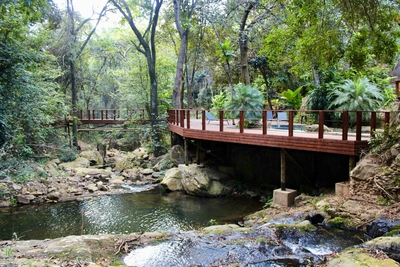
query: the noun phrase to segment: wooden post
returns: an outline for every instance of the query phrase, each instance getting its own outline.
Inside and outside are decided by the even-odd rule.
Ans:
[[[319,139],[323,139],[324,131],[324,111],[320,110],[319,113],[319,126],[318,137]]]
[[[289,137],[293,137],[294,119],[294,111],[292,110],[290,111],[289,112],[289,122],[288,135]]]
[[[200,151],[201,141],[199,140],[197,140],[196,153],[196,164],[199,165],[201,164],[201,149]]]
[[[350,178],[350,172],[355,168],[356,164],[356,157],[354,156],[349,156],[349,180]]]
[[[281,163],[281,190],[284,191],[286,190],[286,167],[285,154],[283,149],[282,148],[280,153]]]
[[[240,110],[240,120],[239,124],[240,128],[240,133],[243,133],[244,131],[244,111],[242,110]]]
[[[396,80],[395,82],[395,86],[396,90],[395,88],[395,93],[397,97],[398,98],[399,98],[400,84],[400,80]]]
[[[348,132],[349,122],[349,118],[348,111],[343,111],[342,114],[342,140],[348,140]]]
[[[361,137],[362,121],[362,113],[359,111],[357,111],[356,114],[356,141],[361,141]]]
[[[180,110],[180,126],[183,127],[184,127],[184,110]]]
[[[90,121],[90,110],[87,110],[88,121],[89,119]]]
[[[205,110],[202,110],[202,130],[206,130],[206,121]]]
[[[266,135],[267,133],[267,122],[268,124],[266,116],[266,110],[263,110],[262,113],[262,131],[263,135]]]
[[[101,110],[101,120],[104,120],[104,110]]]
[[[375,135],[376,127],[376,112],[371,112],[370,130],[370,135],[371,137]]]
[[[224,116],[224,112],[225,111],[221,110],[219,112],[219,123],[220,129],[219,129],[221,133],[223,130]]]
[[[184,151],[185,165],[188,166],[188,142],[187,138],[184,138]]]
[[[187,126],[186,124],[187,127],[185,128],[190,129],[190,110],[187,110],[186,113],[186,122]]]

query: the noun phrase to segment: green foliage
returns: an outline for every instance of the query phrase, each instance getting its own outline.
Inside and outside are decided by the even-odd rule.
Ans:
[[[0,176],[4,176],[9,177],[14,181],[18,183],[25,183],[35,178],[36,177],[40,177],[44,175],[40,167],[39,169],[40,164],[31,160],[24,160],[13,158],[9,158],[6,160],[0,160]]]
[[[223,110],[225,107],[228,100],[224,92],[222,90],[221,92],[213,97],[212,101],[212,105],[211,105],[213,110]]]
[[[224,43],[218,44],[217,45],[216,56],[219,57],[222,62],[231,61],[235,56],[234,48],[230,45],[230,40],[226,40]]]
[[[232,112],[232,116],[237,117],[239,114],[239,110],[245,110],[245,118],[248,119],[261,118],[261,112],[259,112],[263,109],[264,103],[264,98],[261,92],[256,88],[246,85],[242,84],[238,84],[234,86],[235,91],[234,95],[228,96],[228,100],[226,104],[225,108],[229,110],[235,110]]]
[[[312,90],[308,96],[307,103],[308,108],[311,110],[327,110],[328,108],[328,89],[327,91],[325,87],[319,87],[313,90]]]
[[[290,90],[292,89],[287,89],[287,90],[281,93],[280,99],[286,108],[295,110],[299,109],[302,103],[302,97],[300,93],[302,89],[302,87],[300,87],[294,91]]]
[[[197,101],[198,106],[202,107],[204,109],[210,109],[212,101],[212,94],[211,89],[210,87],[206,87],[202,89],[201,89],[198,96]]]
[[[377,204],[383,206],[391,206],[395,203],[393,199],[389,198],[381,197],[383,196],[378,196],[377,200]]]
[[[332,101],[329,107],[338,110],[348,110],[352,111],[361,110],[371,111],[375,110],[380,107],[383,101],[384,100],[379,88],[373,84],[366,78],[360,78],[355,81],[347,80],[343,84],[336,87],[336,90],[331,91],[329,96],[331,97]]]
[[[75,148],[71,148],[69,149],[65,148],[60,150],[57,156],[60,160],[62,162],[69,162],[73,161],[77,158],[79,153]]]
[[[218,222],[214,219],[210,219],[209,222],[210,225],[218,225]]]
[[[399,140],[400,138],[400,134],[396,129],[395,127],[391,126],[388,124],[386,124],[384,130],[385,131],[376,131],[369,141],[370,151],[372,153],[378,155],[386,151],[396,144]]]
[[[62,119],[66,111],[63,95],[57,92],[58,86],[54,81],[59,74],[54,58],[42,48],[47,41],[40,34],[46,35],[46,28],[33,27],[35,23],[41,21],[42,15],[49,7],[47,1],[36,0],[27,5],[26,1],[10,1],[0,6],[0,23],[1,27],[0,42],[0,100],[1,104],[0,109],[0,149],[11,155],[21,157],[27,157],[35,153],[35,145],[45,143],[55,133],[49,125],[57,119]]]

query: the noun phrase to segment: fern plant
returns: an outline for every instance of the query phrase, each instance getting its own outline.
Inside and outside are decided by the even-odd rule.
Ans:
[[[232,116],[237,117],[239,114],[238,110],[245,110],[245,119],[254,119],[261,118],[262,114],[261,111],[264,105],[264,98],[261,92],[256,88],[247,85],[241,84],[237,84],[235,87],[235,94],[230,96],[226,104],[225,108],[229,110],[235,110],[232,112]]]

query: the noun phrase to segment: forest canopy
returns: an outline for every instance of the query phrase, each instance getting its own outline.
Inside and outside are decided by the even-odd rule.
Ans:
[[[307,99],[307,109],[365,108],[378,110],[388,108],[395,98],[393,91],[393,80],[398,75],[399,27],[399,1],[381,0],[226,0],[110,0],[88,17],[75,10],[75,0],[59,0],[64,4],[59,6],[51,0],[1,0],[0,8],[0,159],[4,160],[9,157],[30,157],[45,153],[45,147],[51,144],[57,147],[68,146],[70,140],[76,138],[77,110],[98,109],[144,109],[146,117],[151,121],[150,136],[155,153],[164,145],[158,121],[166,117],[169,108],[187,108],[224,109],[239,101],[245,91],[253,98],[248,105],[271,109],[299,109],[303,98]],[[355,107],[350,97],[344,96],[356,86],[362,86],[365,102]],[[57,122],[71,117],[75,123],[72,138],[56,127]],[[120,17],[117,23],[111,23],[110,19]]]

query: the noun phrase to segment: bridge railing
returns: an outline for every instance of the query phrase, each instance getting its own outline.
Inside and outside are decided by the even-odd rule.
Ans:
[[[82,120],[136,120],[144,120],[145,118],[145,114],[144,109],[127,110],[113,109],[94,109],[90,110],[79,110],[77,113],[79,119]]]
[[[261,134],[266,135],[270,129],[283,129],[287,131],[287,136],[295,136],[295,133],[309,128],[313,131],[318,133],[317,138],[322,139],[329,130],[336,131],[331,134],[341,135],[341,140],[348,140],[349,135],[354,136],[356,141],[367,140],[374,135],[376,131],[383,130],[385,125],[389,123],[392,112],[386,111],[348,111],[326,110],[256,110],[220,110],[216,111],[211,111],[219,124],[219,131],[224,131],[224,127],[227,127],[227,120],[232,122],[236,121],[236,126],[241,134],[248,130],[245,126],[250,121],[256,122],[256,126],[250,129],[259,128]],[[168,123],[189,129],[191,128],[191,122],[200,121],[201,125],[201,130],[207,130],[208,121],[206,115],[207,110],[176,109],[168,110]],[[277,113],[284,113],[287,120],[278,120]],[[260,115],[256,118],[246,118],[248,114],[256,114]],[[273,114],[272,118],[266,114]]]

